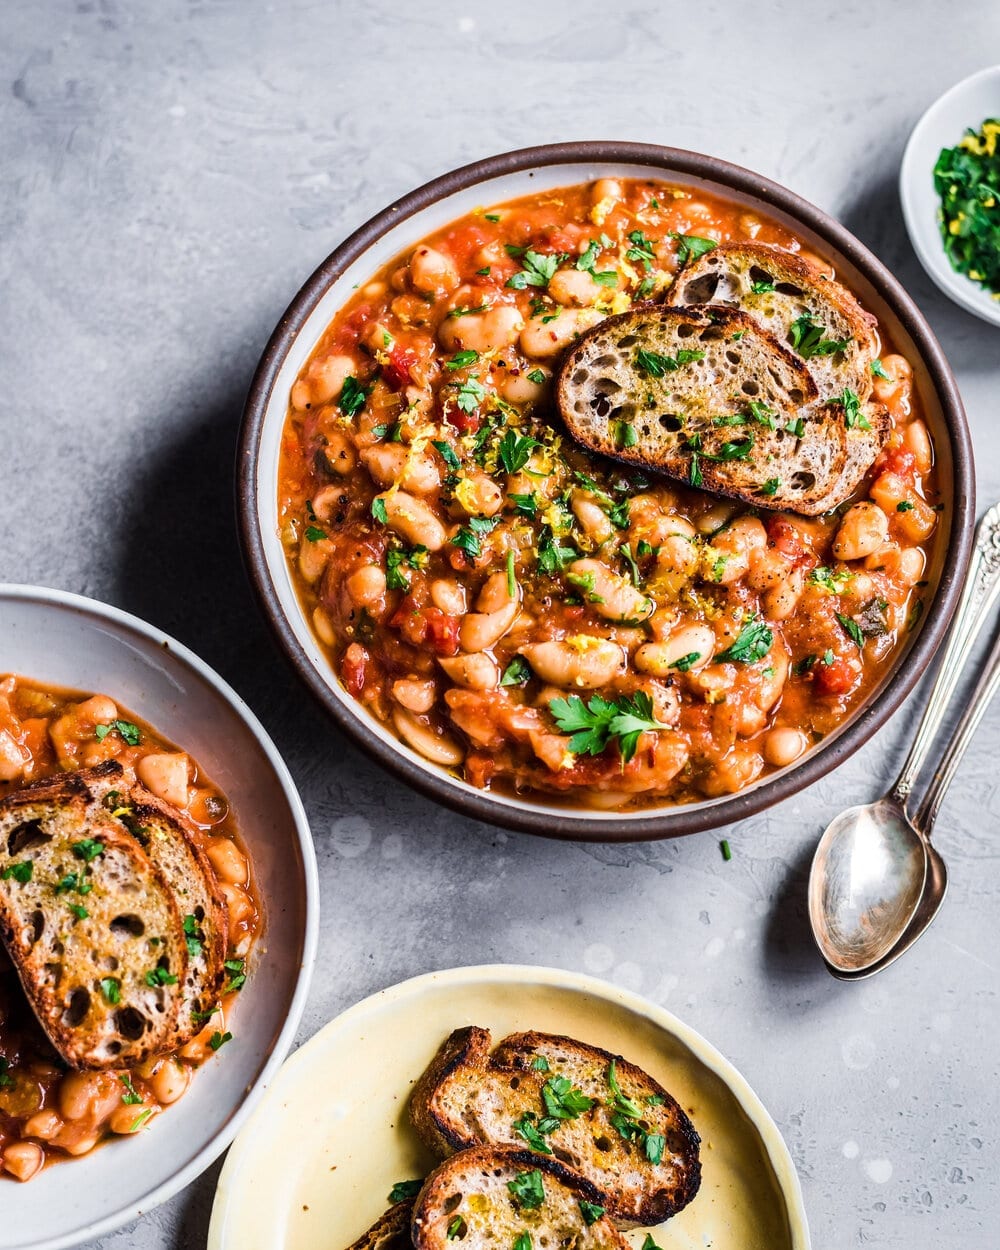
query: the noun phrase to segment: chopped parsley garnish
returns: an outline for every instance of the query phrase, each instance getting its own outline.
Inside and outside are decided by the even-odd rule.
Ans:
[[[79,904],[69,904],[69,909],[79,921],[89,917],[89,913],[85,907]]]
[[[661,1250],[661,1247],[656,1243],[651,1234],[647,1233],[642,1244],[641,1250]]]
[[[183,919],[183,930],[185,935],[188,952],[193,958],[201,954],[203,949],[202,934],[196,916],[188,913]]]
[[[627,421],[621,420],[614,423],[614,439],[616,447],[622,449],[634,446],[638,443],[638,435],[633,426]]]
[[[641,230],[637,229],[630,232],[628,236],[631,245],[626,252],[626,259],[641,263],[644,269],[649,272],[656,258],[653,248],[653,242]]]
[[[513,501],[515,513],[534,519],[537,514],[538,502],[537,496],[533,492],[525,494],[513,493],[508,495],[508,498]]]
[[[590,1226],[597,1222],[605,1213],[605,1207],[588,1202],[584,1200],[579,1200],[579,1207],[586,1225]]]
[[[864,647],[865,638],[864,633],[860,625],[852,619],[840,613],[836,613],[836,618],[847,636],[860,648]]]
[[[769,278],[753,282],[751,286],[751,292],[755,294],[761,294],[773,292],[775,289],[775,282]]]
[[[507,1188],[522,1209],[536,1209],[542,1206],[545,1200],[545,1196],[542,1173],[538,1168],[533,1170],[519,1173],[511,1181],[507,1182]]]
[[[128,1074],[120,1074],[119,1079],[125,1088],[125,1092],[121,1096],[122,1103],[126,1105],[136,1105],[141,1104],[143,1100],[141,1095],[136,1091]]]
[[[482,551],[480,538],[491,532],[499,522],[499,518],[471,517],[466,526],[462,527],[450,542],[460,548],[469,559],[474,559],[481,555]]]
[[[407,553],[400,549],[391,549],[386,551],[386,585],[388,589],[408,591],[410,587],[409,578],[401,571],[400,566],[407,562]]]
[[[33,871],[33,861],[29,860],[23,860],[16,863],[9,865],[0,873],[0,877],[4,880],[8,880],[12,879],[21,884],[26,884],[32,879]]]
[[[747,406],[750,416],[757,422],[772,430],[776,428],[777,424],[775,412],[765,404],[759,401],[750,401]]]
[[[739,635],[731,646],[716,656],[716,662],[753,663],[763,658],[769,651],[773,642],[773,633],[761,618],[752,617],[742,625]]]
[[[912,502],[905,500],[899,502],[896,507],[896,512],[902,513],[913,510],[914,506]]]
[[[442,440],[432,440],[432,445],[440,454],[450,469],[457,470],[460,466],[460,461],[450,444]]]
[[[732,857],[732,851],[728,840],[724,839],[720,842],[720,850],[724,861],[727,862],[731,861]]]
[[[626,563],[630,577],[634,586],[638,589],[641,587],[643,579],[635,559],[632,553],[630,544],[626,543],[619,548],[619,554]]]
[[[177,984],[178,979],[176,975],[170,973],[168,969],[164,967],[159,966],[145,973],[145,983],[152,988]]]
[[[230,978],[221,991],[223,995],[239,990],[246,981],[245,960],[237,958],[225,961],[224,968],[230,974]]]
[[[305,538],[310,542],[317,542],[326,538],[327,534],[325,530],[317,526],[309,525],[305,531]]]
[[[459,408],[467,414],[473,413],[486,397],[487,393],[485,388],[481,385],[475,377],[470,377],[457,388],[457,395],[456,402]]]
[[[870,362],[870,373],[874,376],[890,382],[895,381],[886,371],[882,362],[879,358]]]
[[[1000,141],[1000,120],[994,117],[984,120],[978,131],[969,128],[956,146],[940,152],[933,171],[935,189],[940,197],[939,221],[945,252],[953,268],[992,293],[1000,293]]]
[[[702,452],[703,458],[712,461],[724,462],[748,459],[751,453],[754,441],[752,437],[748,436],[743,438],[723,443],[719,447],[715,453]]]
[[[574,1119],[593,1108],[596,1101],[574,1086],[568,1077],[552,1076],[542,1087],[542,1100],[549,1116],[560,1121]]]
[[[100,724],[95,726],[95,735],[98,741],[102,742],[113,731],[117,732],[126,744],[132,746],[138,746],[141,740],[140,730],[133,723],[118,719],[109,724]]]
[[[513,1250],[532,1250],[532,1239],[529,1231],[522,1231],[513,1242]]]
[[[508,279],[505,285],[509,288],[521,290],[531,287],[545,287],[554,275],[559,266],[566,257],[563,253],[543,254],[527,248],[521,257],[523,268]]]
[[[121,997],[120,982],[114,978],[107,977],[100,980],[100,985],[101,991],[106,1001],[110,1005],[116,1005],[120,1003]]]
[[[469,315],[476,315],[488,311],[490,306],[487,301],[477,306],[470,306],[460,305],[448,311],[447,318],[457,318]]]
[[[802,438],[805,431],[805,422],[803,418],[796,418],[788,421],[784,427],[786,432],[797,438]]]
[[[371,432],[378,440],[385,440],[391,443],[398,443],[402,442],[402,426],[401,422],[397,421],[390,424],[379,424],[372,427]]]
[[[839,404],[844,410],[846,428],[851,429],[856,427],[864,430],[871,430],[871,424],[862,412],[859,397],[853,389],[845,387],[842,392],[828,402]]]
[[[851,580],[853,575],[847,568],[835,569],[824,566],[818,566],[812,570],[809,576],[809,583],[835,594],[840,594]]]
[[[445,361],[445,367],[451,371],[466,367],[477,362],[479,358],[479,352],[469,349],[464,349],[459,351],[453,356],[449,360]]]
[[[526,375],[529,381],[537,385],[541,385],[545,383],[547,379],[547,375],[540,368],[536,368],[529,371]]]
[[[644,1147],[646,1158],[654,1165],[659,1164],[662,1160],[666,1143],[666,1139],[664,1135],[658,1134],[647,1134],[645,1138]]]
[[[717,241],[694,235],[684,235],[671,231],[670,236],[678,242],[678,260],[681,265],[685,265],[689,259],[697,259],[717,246]]]
[[[643,691],[637,691],[632,695],[608,699],[594,694],[586,705],[579,695],[554,699],[549,704],[549,710],[561,731],[572,735],[567,749],[573,754],[599,755],[613,739],[617,739],[622,762],[627,763],[633,758],[640,734],[645,731],[666,728],[654,718],[651,697]]]
[[[705,355],[704,350],[691,350],[683,349],[678,351],[675,357],[667,356],[651,351],[639,348],[636,354],[636,363],[643,372],[656,378],[662,378],[666,373],[676,371],[685,364],[701,361]]]
[[[559,574],[565,565],[578,558],[578,553],[575,548],[562,545],[557,537],[549,527],[545,527],[540,535],[537,546],[537,558],[539,571],[554,577]]]
[[[337,402],[338,406],[343,414],[349,417],[354,417],[364,408],[369,392],[367,388],[358,382],[354,376],[348,376],[345,380]]]
[[[491,213],[484,214],[484,219],[493,223],[498,223],[501,219],[500,215]]]
[[[446,1238],[448,1240],[456,1239],[466,1231],[466,1225],[462,1216],[457,1215],[452,1218],[447,1227]]]
[[[154,1113],[155,1108],[148,1107],[138,1115],[129,1127],[129,1132],[135,1132],[145,1124]]]
[[[84,839],[74,843],[72,848],[74,856],[89,864],[106,850],[102,841],[91,839]]]
[[[700,460],[699,453],[696,451],[692,453],[688,478],[690,484],[695,487],[701,486],[703,481],[703,477],[700,466]]]
[[[542,1055],[536,1055],[531,1064],[531,1068],[536,1071],[548,1072],[550,1069],[548,1061],[546,1057]]]
[[[524,467],[529,460],[532,450],[540,445],[536,439],[526,436],[520,436],[513,430],[508,430],[499,441],[498,448],[498,457],[504,468],[508,474],[514,474]]]
[[[850,341],[850,337],[838,340],[826,338],[824,325],[809,312],[803,314],[792,323],[789,334],[789,343],[804,358],[810,358],[814,356],[828,356],[844,351]]]
[[[14,1078],[9,1075],[9,1061],[6,1057],[0,1056],[0,1089],[14,1086]]]
[[[774,477],[767,480],[761,488],[761,493],[766,496],[771,497],[777,494],[778,490],[781,488],[782,482],[780,477]]]
[[[702,658],[700,652],[689,652],[670,664],[668,667],[676,669],[683,673],[687,672]]]
[[[423,1185],[423,1181],[418,1179],[399,1182],[394,1184],[388,1195],[388,1203],[393,1204],[416,1197]]]
[[[372,500],[370,511],[373,518],[382,525],[387,524],[388,520],[385,501],[383,497],[377,496]]]
[[[502,675],[500,685],[508,687],[516,687],[526,684],[531,678],[533,674],[527,660],[522,656],[516,654],[507,666]]]
[[[224,1032],[215,1031],[209,1040],[209,1046],[213,1051],[217,1051],[226,1043],[232,1040],[233,1034],[228,1031]]]
[[[537,1118],[532,1112],[527,1112],[512,1124],[516,1133],[528,1144],[530,1148],[540,1153],[551,1155],[552,1151],[545,1141],[542,1133],[536,1123]],[[551,1126],[556,1128],[558,1120]]]
[[[92,884],[86,881],[84,874],[72,873],[65,875],[55,887],[55,894],[60,895],[74,890],[83,895],[90,893],[93,888]]]
[[[600,285],[610,287],[616,286],[618,276],[616,270],[596,271],[596,263],[597,257],[602,249],[602,243],[590,239],[587,249],[579,257],[575,263],[575,269],[588,273]]]

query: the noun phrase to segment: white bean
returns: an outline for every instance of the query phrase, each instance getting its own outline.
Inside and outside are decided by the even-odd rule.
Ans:
[[[376,497],[383,501],[388,525],[407,542],[414,545],[422,545],[432,552],[440,550],[447,541],[447,532],[429,504],[403,491],[392,491]]]
[[[664,641],[647,643],[639,647],[634,658],[635,667],[640,671],[654,676],[665,677],[677,671],[677,661],[686,660],[683,671],[697,671],[711,662],[716,646],[716,638],[712,629],[704,625],[689,625],[676,630]]]
[[[808,737],[800,730],[789,727],[778,727],[769,732],[764,741],[763,753],[766,761],[775,767],[786,767],[800,757],[808,747]]]
[[[0,732],[0,781],[14,781],[22,775],[27,759],[26,754],[7,730],[3,728]]]
[[[188,796],[189,764],[188,756],[183,753],[152,753],[140,759],[136,766],[136,775],[143,785],[156,796],[177,807],[186,807]]]
[[[465,752],[457,741],[448,735],[436,732],[401,707],[393,709],[392,720],[397,732],[408,745],[431,762],[448,767],[456,766],[462,762]]]
[[[528,660],[533,670],[543,681],[563,688],[572,687],[591,689],[602,687],[624,673],[626,666],[626,656],[622,647],[609,640],[589,635],[576,635],[569,639],[551,641],[523,646],[520,651]]]
[[[438,657],[438,662],[447,675],[457,684],[471,690],[482,691],[496,689],[500,681],[500,670],[492,656],[484,652],[476,652],[447,657]]]
[[[466,612],[467,608],[466,592],[464,586],[451,579],[439,578],[432,582],[430,588],[431,599],[434,605],[444,612],[454,615],[460,615]]]
[[[584,559],[575,561],[569,566],[568,573],[577,580],[571,584],[581,585],[582,598],[602,617],[618,622],[646,620],[655,609],[654,601],[640,592],[625,578],[615,573],[599,560]]]
[[[527,320],[520,334],[520,349],[529,357],[544,359],[554,356],[560,352],[588,328],[602,319],[602,314],[592,309],[561,309],[553,318],[552,313],[540,314]]]
[[[472,349],[482,354],[510,347],[516,342],[524,324],[523,318],[518,308],[512,304],[496,304],[485,312],[448,317],[439,325],[438,336],[445,350]],[[482,297],[471,295],[463,301],[461,291],[451,311],[456,311],[464,306],[478,306]]]
[[[436,491],[441,485],[440,470],[431,456],[425,452],[414,454],[403,443],[384,443],[365,449],[361,455],[362,462],[376,482],[383,486],[389,486],[397,482],[405,490],[424,494]]]
[[[888,538],[888,519],[880,507],[868,501],[864,501],[852,506],[843,517],[832,546],[835,559],[845,562],[865,558],[882,546]]]
[[[613,527],[605,511],[584,492],[576,489],[571,497],[571,508],[585,533],[599,543],[607,541],[613,533]]]
[[[561,305],[580,308],[592,306],[601,296],[604,288],[587,272],[573,268],[558,270],[550,281],[547,289],[550,296]]]
[[[413,678],[395,680],[392,686],[392,697],[402,706],[413,713],[424,714],[432,708],[436,699],[436,688],[433,681]]]
[[[414,289],[422,293],[432,295],[448,293],[456,288],[460,282],[458,272],[451,258],[439,251],[422,244],[415,251],[410,262],[410,278]]]
[[[40,1170],[44,1162],[44,1151],[38,1144],[26,1141],[12,1141],[3,1149],[2,1156],[3,1168],[20,1182],[27,1182]]]

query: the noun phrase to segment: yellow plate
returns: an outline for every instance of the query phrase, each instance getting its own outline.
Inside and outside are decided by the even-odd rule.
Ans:
[[[491,1028],[496,1042],[509,1032],[529,1029],[564,1034],[621,1054],[653,1075],[685,1107],[702,1138],[703,1180],[698,1196],[681,1214],[652,1232],[662,1250],[809,1250],[809,1237],[798,1179],[779,1130],[743,1077],[705,1040],[666,1011],[640,997],[596,979],[558,969],[497,965],[454,969],[412,979],[371,996],[333,1020],[287,1062],[230,1151],[218,1184],[207,1250],[346,1250],[384,1211],[393,1183],[424,1176],[435,1164],[410,1127],[406,1109],[410,1089],[450,1030],[472,1024]],[[629,1235],[639,1247],[643,1233]]]

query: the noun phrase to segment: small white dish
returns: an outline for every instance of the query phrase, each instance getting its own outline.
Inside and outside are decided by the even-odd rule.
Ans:
[[[221,1173],[208,1238],[208,1250],[309,1250],[350,1246],[388,1207],[387,1195],[395,1182],[426,1176],[435,1163],[409,1124],[407,1103],[413,1084],[452,1029],[473,1024],[491,1029],[495,1042],[510,1032],[531,1029],[575,1037],[625,1056],[651,1073],[685,1108],[702,1138],[700,1191],[688,1207],[652,1234],[657,1244],[683,1250],[809,1249],[810,1241],[798,1178],[779,1130],[744,1078],[705,1039],[658,1005],[600,980],[564,970],[512,965],[456,968],[418,977],[372,995],[328,1024],[288,1062],[231,1149]],[[644,1232],[638,1229],[629,1238],[639,1248]]]
[[[938,218],[940,199],[934,187],[933,170],[942,149],[954,147],[969,129],[977,130],[985,119],[1000,117],[1000,64],[982,70],[956,84],[927,109],[911,133],[901,164],[899,187],[904,219],[913,246],[926,272],[941,291],[967,311],[1000,327],[1000,301],[984,288],[952,268],[943,247]]]
[[[251,960],[251,973],[232,1018],[234,1041],[201,1068],[184,1097],[165,1111],[144,1134],[111,1140],[85,1157],[58,1161],[25,1185],[0,1178],[0,1250],[59,1250],[102,1236],[158,1205],[189,1184],[228,1146],[268,1086],[292,1045],[305,1001],[315,956],[318,927],[318,882],[314,848],[302,805],[285,765],[263,727],[237,694],[195,655],[162,632],[117,609],[69,593],[28,586],[0,585],[0,672],[18,673],[48,684],[107,694],[189,752],[231,801],[241,836],[251,858],[264,912],[264,928]]]

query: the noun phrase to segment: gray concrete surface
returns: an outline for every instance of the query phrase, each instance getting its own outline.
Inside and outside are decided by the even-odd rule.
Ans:
[[[801,1174],[817,1249],[993,1250],[1000,1242],[997,955],[1000,708],[987,720],[942,815],[939,842],[952,870],[951,896],[936,926],[901,965],[869,984],[841,986],[825,975],[811,947],[802,906],[808,859],[817,832],[839,807],[874,794],[898,767],[912,703],[853,761],[804,795],[727,831],[735,856],[724,864],[715,835],[634,847],[555,845],[470,824],[398,788],[342,741],[294,681],[266,632],[242,574],[233,527],[230,469],[241,402],[260,348],[297,285],[349,230],[408,188],[461,162],[530,142],[620,136],[710,151],[762,171],[838,215],[899,274],[928,315],[960,378],[978,449],[981,504],[1000,497],[997,421],[1000,335],[945,302],[922,274],[906,240],[893,185],[907,130],[940,90],[997,57],[1000,10],[989,0],[948,7],[933,2],[733,5],[549,3],[262,3],[257,0],[4,0],[0,19],[0,578],[59,586],[113,602],[169,629],[217,667],[263,717],[296,775],[314,826],[323,886],[322,954],[301,1037],[368,992],[429,968],[497,960],[542,962],[591,971],[650,995],[707,1035],[746,1073],[783,1129]],[[98,1244],[106,1250],[203,1246],[217,1168],[163,1208]]]

